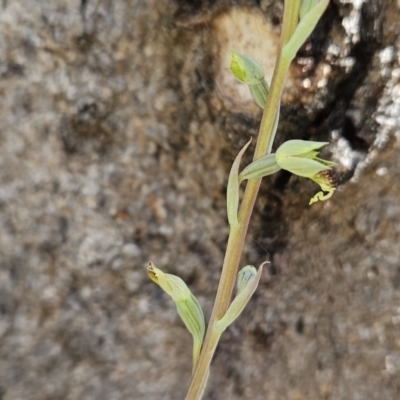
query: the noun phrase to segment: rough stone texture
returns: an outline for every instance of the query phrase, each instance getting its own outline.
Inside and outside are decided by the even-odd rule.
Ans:
[[[148,260],[188,282],[209,316],[219,275],[228,230],[225,212],[225,184],[233,157],[250,136],[256,136],[261,114],[240,87],[226,76],[226,56],[233,44],[255,56],[269,50],[266,62],[273,56],[282,16],[281,1],[132,1],[90,0],[2,1],[0,22],[0,400],[85,399],[183,399],[190,377],[191,340],[178,318],[172,302],[146,277],[144,268]],[[317,190],[312,183],[283,173],[264,181],[242,262],[258,264],[269,256],[272,261],[248,310],[224,335],[213,364],[206,399],[361,399],[392,400],[400,398],[400,185],[400,133],[400,50],[398,1],[335,1],[292,67],[284,95],[278,143],[292,137],[330,140],[329,154],[338,162],[338,181],[344,185],[329,203],[307,207],[308,200]]]

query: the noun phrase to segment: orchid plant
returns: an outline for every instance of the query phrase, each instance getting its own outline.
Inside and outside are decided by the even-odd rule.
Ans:
[[[282,144],[275,153],[271,153],[279,119],[279,110],[284,81],[290,65],[297,53],[314,29],[327,7],[330,0],[285,0],[284,14],[278,56],[270,87],[265,79],[263,67],[254,58],[232,51],[230,69],[234,76],[241,82],[247,85],[256,104],[264,110],[254,153],[253,162],[240,171],[241,158],[249,146],[250,140],[241,150],[234,161],[229,175],[227,189],[227,214],[230,230],[221,276],[213,309],[206,332],[204,315],[198,301],[184,282],[179,277],[163,272],[152,263],[148,265],[148,276],[168,294],[175,303],[179,314],[193,338],[193,373],[186,400],[200,400],[204,392],[209,374],[210,364],[221,335],[228,326],[234,322],[244,309],[258,285],[265,262],[257,269],[253,266],[247,265],[237,273],[249,222],[262,178],[275,173],[282,169],[299,176],[311,179],[322,189],[311,198],[309,204],[329,199],[335,191],[335,184],[331,170],[335,163],[318,158],[318,150],[329,143],[325,142],[290,140]],[[239,195],[239,187],[244,181],[248,181],[242,200]],[[237,291],[233,300],[230,299],[237,279]]]

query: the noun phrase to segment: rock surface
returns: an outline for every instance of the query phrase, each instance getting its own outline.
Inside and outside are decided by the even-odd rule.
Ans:
[[[282,14],[282,1],[251,1],[129,1],[92,0],[2,1],[0,22],[0,400],[101,399],[173,400],[184,398],[190,378],[191,339],[178,318],[173,303],[146,277],[145,267],[150,258],[158,267],[182,277],[197,295],[208,317],[211,311],[228,231],[225,209],[225,193],[228,170],[240,147],[257,133],[261,113],[240,86],[228,77],[226,57],[231,47],[263,59],[268,71],[277,45]],[[337,172],[342,188],[327,204],[306,205],[316,189],[313,183],[282,173],[263,182],[242,263],[258,264],[269,257],[272,261],[249,308],[224,335],[214,360],[206,399],[367,399],[392,400],[400,398],[400,161],[400,74],[399,5],[397,1],[333,0],[322,22],[293,65],[284,95],[277,144],[289,138],[330,140],[329,154],[338,164]]]

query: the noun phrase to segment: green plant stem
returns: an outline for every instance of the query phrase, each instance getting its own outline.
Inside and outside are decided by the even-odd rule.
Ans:
[[[253,179],[248,181],[239,211],[239,225],[231,227],[230,231],[220,280],[212,313],[200,356],[185,400],[199,400],[204,389],[211,361],[219,340],[213,328],[214,322],[224,315],[230,303],[250,219],[262,179]],[[280,99],[286,74],[291,61],[283,57],[280,52],[268,95],[261,123],[255,151],[254,159],[261,157],[271,150],[274,138],[274,123],[280,104]],[[295,28],[298,20],[299,0],[286,0],[285,5],[280,46],[280,50],[289,39]]]
[[[280,42],[279,53],[281,52],[282,48],[290,39],[297,26],[299,18],[299,14],[300,4],[301,0],[285,0],[285,6],[282,24],[282,28]]]
[[[259,133],[253,160],[255,160],[266,154],[271,152],[275,136],[276,130],[274,126],[276,122],[274,117],[279,115],[280,101],[285,77],[291,61],[282,56],[282,51],[283,47],[290,39],[297,26],[300,4],[300,0],[286,0],[285,3],[280,42],[278,54],[278,58],[267,99],[260,126]]]

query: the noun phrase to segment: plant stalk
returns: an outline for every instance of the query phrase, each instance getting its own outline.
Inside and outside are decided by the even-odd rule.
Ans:
[[[200,356],[187,393],[186,400],[200,400],[206,381],[210,364],[219,340],[213,329],[214,322],[223,317],[230,303],[249,223],[262,179],[252,179],[248,181],[238,214],[239,225],[231,227],[230,231],[220,280],[212,313]],[[284,81],[290,64],[290,60],[285,59],[279,50],[279,54],[263,114],[254,155],[254,159],[258,159],[271,150],[274,138],[274,122],[280,106],[280,102]],[[280,44],[281,49],[290,38],[297,24],[300,0],[286,0],[285,4]]]

